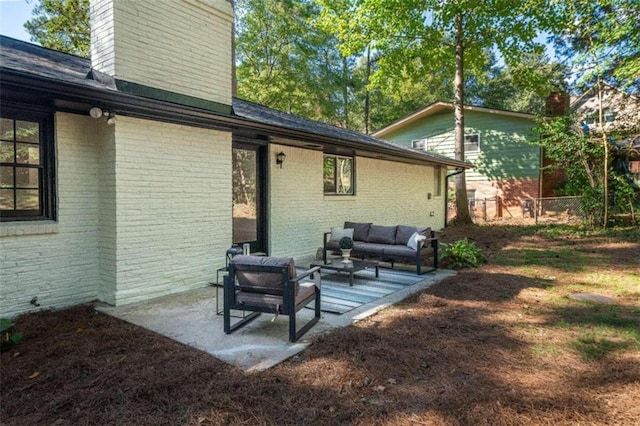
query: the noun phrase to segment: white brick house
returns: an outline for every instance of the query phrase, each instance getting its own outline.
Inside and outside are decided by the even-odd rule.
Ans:
[[[468,168],[469,164],[391,144],[371,137],[286,114],[232,97],[232,6],[228,0],[91,0],[92,61],[4,37],[0,38],[0,92],[2,97],[0,142],[0,316],[5,317],[37,309],[62,307],[97,299],[112,304],[123,304],[206,286],[225,262],[225,251],[233,243],[246,241],[236,234],[244,217],[236,217],[234,206],[234,157],[252,158],[256,210],[250,218],[253,249],[279,256],[311,256],[321,244],[323,232],[348,220],[388,224],[415,224],[440,229],[444,224],[444,192],[447,168]],[[327,174],[327,165],[348,165],[348,189],[338,189],[337,174]],[[89,111],[97,106],[105,115],[92,119]],[[285,163],[277,164],[278,153],[286,154]]]

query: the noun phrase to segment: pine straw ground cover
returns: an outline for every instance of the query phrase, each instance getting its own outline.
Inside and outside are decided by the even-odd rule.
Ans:
[[[300,355],[266,372],[249,375],[201,352],[94,311],[90,305],[18,317],[16,329],[24,334],[22,343],[1,355],[0,423],[6,425],[75,424],[399,424],[637,424],[640,412],[640,232],[636,229],[586,235],[566,227],[476,226],[446,229],[442,238],[447,242],[466,235],[486,253],[490,263],[478,269],[465,270],[423,292],[356,325],[327,334]],[[613,297],[617,302],[607,305],[574,300],[568,295],[587,292]]]

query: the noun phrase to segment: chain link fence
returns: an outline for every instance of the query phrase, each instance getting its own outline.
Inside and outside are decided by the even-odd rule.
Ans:
[[[517,199],[507,199],[500,197],[493,197],[473,200],[469,200],[469,210],[474,222],[484,222],[517,219],[531,220],[536,223],[570,223],[583,220],[584,214],[580,202],[580,197],[560,197]],[[454,218],[456,214],[455,202],[448,202],[448,220]]]

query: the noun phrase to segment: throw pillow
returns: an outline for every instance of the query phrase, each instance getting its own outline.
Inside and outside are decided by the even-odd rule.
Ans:
[[[342,238],[346,236],[352,238],[353,240],[354,229],[337,227],[332,227],[331,230],[331,235],[330,240],[333,241],[338,241]]]
[[[418,250],[418,248],[422,248],[423,242],[426,238],[424,235],[420,235],[418,232],[414,232],[409,239],[408,244],[407,242],[407,247],[411,248],[414,250]]]

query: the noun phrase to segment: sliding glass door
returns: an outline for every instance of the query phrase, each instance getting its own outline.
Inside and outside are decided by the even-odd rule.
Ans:
[[[261,252],[265,254],[267,250],[266,237],[266,202],[265,169],[264,160],[266,147],[242,143],[233,143],[232,161],[233,169],[232,174],[233,202],[233,243],[240,245],[248,243],[252,253]]]

